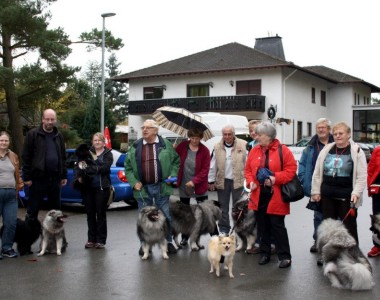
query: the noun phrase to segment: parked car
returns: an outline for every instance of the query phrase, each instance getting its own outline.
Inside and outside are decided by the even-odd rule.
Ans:
[[[371,156],[371,152],[370,148],[367,144],[358,142],[357,143],[361,148],[364,152],[366,157],[367,162],[369,161]],[[294,147],[306,147],[309,142],[310,141],[312,137],[304,137],[293,145],[291,146]]]
[[[124,165],[125,158],[127,154],[120,152],[116,150],[112,150],[113,158],[114,158],[113,163],[111,167],[111,181],[113,186],[115,190],[115,196],[113,202],[123,201],[132,206],[137,208],[137,203],[133,196],[133,191],[125,176]],[[67,149],[66,152],[67,157],[66,159],[66,163],[68,175],[68,180],[66,185],[62,187],[61,194],[61,203],[82,203],[81,195],[79,191],[73,188],[73,183],[74,175],[73,168],[77,160],[75,153],[75,149]],[[27,200],[28,196],[28,192],[25,188],[25,199]]]

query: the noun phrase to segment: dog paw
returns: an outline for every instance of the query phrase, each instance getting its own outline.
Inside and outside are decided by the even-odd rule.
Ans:
[[[57,256],[61,256],[63,254],[61,252],[57,252]]]
[[[38,256],[43,256],[44,254],[44,252],[41,252],[36,255]]]
[[[191,250],[196,252],[197,251],[201,250],[197,247],[193,247]]]
[[[143,255],[142,258],[142,260],[147,260],[149,256],[147,255]]]
[[[234,278],[234,276],[232,273],[230,274],[229,275],[230,278]]]
[[[199,249],[205,249],[205,246],[201,245],[199,245]]]
[[[167,255],[163,255],[163,259],[169,259],[169,256]]]

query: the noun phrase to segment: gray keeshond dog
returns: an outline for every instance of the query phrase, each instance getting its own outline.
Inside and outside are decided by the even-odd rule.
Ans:
[[[347,229],[341,221],[329,218],[322,222],[317,231],[317,247],[322,256],[324,271],[324,275],[329,278],[332,286],[340,289],[363,290],[371,289],[374,285],[371,265],[358,246],[355,239],[350,234]]]
[[[145,260],[148,259],[150,252],[154,244],[159,244],[162,254],[163,259],[169,259],[167,252],[167,245],[166,236],[168,231],[168,227],[166,219],[162,211],[154,206],[144,206],[139,213],[137,223],[137,234],[139,238],[142,243],[142,247],[144,254],[141,259]]]
[[[189,236],[191,248],[192,251],[197,251],[204,248],[204,246],[200,244],[200,239],[201,235],[209,233],[209,234],[213,234],[216,228],[218,222],[221,218],[222,214],[221,210],[218,206],[219,202],[212,200],[207,200],[197,204],[188,205],[179,201],[170,203],[170,211],[172,219],[172,230],[174,241],[179,248],[183,248],[178,241],[179,234],[183,234]]]
[[[244,243],[246,246],[246,251],[252,248],[256,240],[257,236],[257,223],[255,211],[251,210],[248,210],[248,204],[249,198],[243,197],[236,202],[232,209],[232,217],[234,224],[234,230],[236,234],[237,238],[237,246],[236,251],[240,251],[243,247]]]
[[[68,244],[66,238],[64,228],[64,223],[67,217],[59,210],[50,210],[47,214],[43,221],[42,226],[42,234],[40,246],[40,252],[36,255],[41,256],[47,253],[55,253],[60,256],[66,249]]]

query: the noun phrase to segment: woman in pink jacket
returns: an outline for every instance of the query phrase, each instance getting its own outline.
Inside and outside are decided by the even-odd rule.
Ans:
[[[285,145],[281,145],[278,139],[276,139],[276,130],[275,126],[268,122],[263,122],[256,127],[256,131],[259,143],[249,153],[245,169],[245,175],[247,187],[251,190],[251,197],[247,208],[257,211],[258,230],[261,236],[260,248],[261,254],[259,265],[269,264],[271,252],[271,236],[274,238],[276,246],[278,258],[280,261],[279,268],[288,268],[291,264],[291,256],[288,236],[285,224],[285,215],[290,214],[290,204],[282,201],[281,185],[287,183],[296,175],[297,165],[292,153]],[[280,158],[279,147],[282,147],[283,166],[281,169],[281,162]],[[260,176],[266,172],[268,175]]]

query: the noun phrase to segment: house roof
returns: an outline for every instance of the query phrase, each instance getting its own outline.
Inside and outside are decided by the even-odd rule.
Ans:
[[[218,47],[207,50],[170,61],[146,68],[114,77],[111,79],[118,81],[124,81],[128,82],[130,79],[156,77],[160,76],[192,74],[229,71],[285,66],[294,64],[277,58],[255,49],[236,43],[230,43]]]
[[[139,79],[159,77],[185,75],[207,73],[224,72],[270,68],[287,67],[295,68],[322,78],[337,84],[340,83],[360,83],[370,87],[372,93],[376,92],[380,92],[380,88],[374,85],[352,76],[323,66],[317,66],[301,67],[290,62],[268,54],[259,50],[234,42],[197,53],[139,70],[113,77],[112,80],[116,81],[129,82],[130,79]]]
[[[323,66],[308,66],[303,68],[311,72],[329,79],[338,83],[360,83],[368,86],[371,87],[371,91],[374,93],[376,92],[380,92],[380,88],[359,78],[350,75],[330,68]]]

